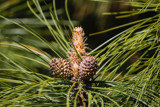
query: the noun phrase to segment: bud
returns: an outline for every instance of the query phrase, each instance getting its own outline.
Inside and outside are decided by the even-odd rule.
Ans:
[[[79,54],[81,56],[86,56],[85,50],[84,49],[85,45],[84,41],[85,43],[84,38],[84,32],[82,27],[75,27],[73,30],[72,36],[73,35],[72,41],[74,46],[73,45],[71,51],[70,56],[72,60],[77,59],[80,57],[77,55]],[[77,53],[78,51],[78,54]]]

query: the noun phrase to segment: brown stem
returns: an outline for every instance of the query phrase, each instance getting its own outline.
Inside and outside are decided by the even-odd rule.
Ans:
[[[82,101],[83,107],[86,107],[86,102],[82,100],[84,100],[85,99],[83,94],[81,93],[83,92],[80,92],[80,96]]]
[[[80,91],[80,96],[79,94],[80,99],[79,97],[80,105],[83,105],[83,107],[87,107],[87,105],[85,101],[83,100],[85,99],[84,95],[81,90],[79,84],[77,87]]]

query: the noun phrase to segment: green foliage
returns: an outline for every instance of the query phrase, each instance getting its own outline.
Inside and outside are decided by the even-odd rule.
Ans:
[[[122,18],[140,14],[150,11],[156,12],[156,15],[126,24],[113,28],[91,34],[92,35],[96,35],[126,26],[131,25],[132,26],[111,38],[90,52],[89,55],[94,55],[97,59],[100,67],[97,73],[92,80],[87,83],[83,83],[77,92],[74,99],[70,99],[70,95],[73,90],[76,83],[72,83],[68,81],[51,77],[49,70],[49,62],[52,57],[62,57],[67,58],[68,52],[70,48],[69,41],[70,43],[70,37],[66,30],[70,28],[72,30],[74,23],[72,24],[67,7],[67,0],[65,2],[67,16],[69,20],[65,26],[58,17],[58,14],[55,5],[55,0],[53,1],[52,8],[49,8],[49,18],[44,14],[43,9],[38,0],[31,1],[27,1],[27,5],[36,18],[28,20],[37,23],[45,28],[44,32],[48,30],[54,41],[45,40],[46,36],[42,35],[42,32],[37,30],[35,31],[30,26],[34,27],[34,24],[29,25],[29,23],[23,20],[18,23],[15,19],[11,20],[1,15],[0,16],[3,20],[0,20],[2,22],[1,27],[2,30],[6,29],[9,33],[14,33],[14,29],[22,31],[16,36],[17,34],[12,35],[12,37],[5,38],[6,35],[1,34],[0,36],[3,38],[0,42],[0,63],[1,61],[0,70],[0,106],[51,106],[55,107],[68,106],[66,107],[72,106],[76,107],[78,102],[76,101],[81,90],[87,93],[88,97],[88,107],[94,107],[125,106],[134,107],[132,106],[149,107],[155,107],[160,106],[160,58],[159,34],[160,19],[159,21],[160,12],[159,14],[160,4],[155,0],[149,0],[145,2],[141,1],[131,2],[126,2],[123,4],[128,5],[130,4],[136,8],[136,10],[126,12],[114,13],[103,13],[103,15],[110,14],[120,15],[116,18]],[[112,0],[94,0],[92,1],[107,2]],[[50,50],[50,54],[44,51],[45,50]],[[35,26],[36,30],[40,28],[40,26]],[[5,26],[14,26],[13,29]],[[89,85],[88,89],[84,88]]]

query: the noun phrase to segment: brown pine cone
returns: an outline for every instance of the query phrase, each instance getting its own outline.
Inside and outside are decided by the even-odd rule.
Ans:
[[[50,70],[52,73],[54,77],[67,79],[71,79],[71,78],[73,75],[73,70],[72,72],[70,61],[69,63],[66,59],[60,58],[53,58],[50,62]]]
[[[98,65],[97,64],[97,60],[92,56],[85,56],[80,64],[79,69],[79,79],[83,81],[87,81],[94,76],[97,71]]]

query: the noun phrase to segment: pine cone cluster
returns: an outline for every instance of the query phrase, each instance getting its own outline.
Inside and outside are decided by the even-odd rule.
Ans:
[[[84,34],[83,29],[80,27],[75,27],[72,34],[73,34],[73,40],[72,38],[73,45],[71,49],[71,52],[69,52],[70,56],[69,56],[68,60],[61,58],[53,58],[50,62],[50,70],[55,77],[60,78],[68,79],[74,81],[87,81],[94,76],[96,72],[98,67],[97,62],[97,61],[94,56],[87,56],[86,52],[85,51]]]

